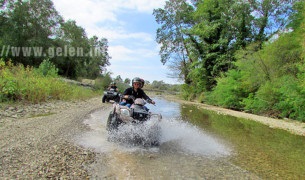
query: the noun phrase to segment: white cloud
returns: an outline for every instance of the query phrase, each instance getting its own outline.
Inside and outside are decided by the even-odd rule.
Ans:
[[[88,36],[91,37],[95,35],[101,38],[103,37],[108,39],[109,43],[109,54],[112,58],[110,60],[111,65],[107,69],[113,73],[114,77],[120,74],[123,79],[139,76],[152,82],[154,80],[163,80],[171,83],[176,81],[166,78],[167,68],[161,64],[160,59],[158,55],[159,47],[156,43],[154,38],[155,34],[152,34],[146,29],[144,24],[135,24],[131,21],[118,19],[126,14],[136,13],[135,18],[144,13],[145,16],[152,15],[153,9],[163,7],[165,0],[53,0],[55,7],[64,18],[66,20],[70,19],[75,20],[78,25],[84,28]],[[126,29],[127,25],[132,28]],[[156,23],[148,21],[145,23]],[[153,26],[149,26],[148,27],[153,28]]]
[[[165,1],[163,0],[129,0],[129,2],[127,1],[128,3],[132,4],[132,6],[136,7],[134,8],[141,12],[144,12],[151,13],[153,9],[160,7],[162,7],[163,6]]]
[[[123,62],[133,61],[134,59],[132,55],[133,54],[134,54],[133,50],[127,48],[124,46],[121,45],[117,46],[110,46],[109,49],[109,54],[111,57],[112,62],[118,61]]]
[[[93,24],[98,22],[107,21],[117,21],[115,13],[115,9],[107,3],[107,1],[82,0],[64,0],[66,1],[60,0],[53,0],[55,7],[60,13],[60,14],[64,16],[66,20],[71,19],[76,20],[79,24],[84,25]]]
[[[116,46],[110,46],[109,49],[109,54],[112,58],[112,62],[117,62],[115,61],[124,62],[142,62],[153,58],[157,56],[157,52],[153,50],[141,48],[136,48],[130,49],[132,48],[128,48],[125,46],[120,45]]]
[[[153,9],[157,7],[161,4],[163,0],[154,1],[146,0],[106,0],[77,0],[73,1],[65,0],[66,1],[58,0],[53,0],[55,7],[66,20],[75,20],[79,26],[84,27],[89,37],[95,35],[99,37],[106,37],[110,41],[118,39],[125,39],[129,38],[140,39],[147,41],[152,41],[154,40],[151,35],[143,32],[131,33],[126,32],[123,28],[124,23],[125,24],[129,22],[124,22],[117,19],[117,15],[122,11],[122,9],[134,10],[142,12],[151,13]]]
[[[53,0],[56,9],[64,16],[66,20],[71,19],[76,20],[81,26],[85,26],[95,24],[100,22],[111,21],[115,22],[118,21],[117,14],[125,10],[133,11],[137,11],[151,14],[154,8],[162,7],[165,1],[166,0],[63,0]]]

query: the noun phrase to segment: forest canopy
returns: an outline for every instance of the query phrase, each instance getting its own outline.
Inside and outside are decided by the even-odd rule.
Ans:
[[[58,69],[58,74],[75,80],[79,77],[96,78],[104,71],[106,66],[110,65],[108,51],[108,42],[106,38],[94,36],[89,38],[84,29],[76,24],[75,20],[69,20],[65,21],[62,16],[60,16],[51,0],[36,0],[26,1],[4,0],[0,0],[0,5],[1,9],[0,14],[0,48],[1,56],[6,62],[10,60],[15,64],[22,64],[28,66],[38,67],[44,60],[50,60]]]
[[[182,79],[184,83],[182,90],[182,94],[185,99],[198,99],[203,102],[221,106],[228,108],[272,116],[276,117],[289,118],[305,121],[305,87],[304,81],[305,77],[304,52],[304,24],[305,16],[304,1],[278,0],[266,0],[262,1],[254,0],[245,1],[241,0],[201,0],[197,1],[177,0],[168,0],[163,8],[155,9],[153,14],[159,26],[156,33],[156,40],[161,46],[159,53],[163,64],[168,64],[171,68],[173,76]]]

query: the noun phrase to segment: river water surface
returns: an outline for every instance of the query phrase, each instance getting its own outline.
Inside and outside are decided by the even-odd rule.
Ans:
[[[107,141],[108,134],[106,130],[106,123],[108,115],[111,109],[111,105],[109,103],[109,110],[97,111],[91,114],[90,118],[83,120],[90,127],[90,131],[77,137],[77,143],[88,149],[92,149],[98,153],[96,163],[90,166],[90,171],[93,175],[94,179],[206,179],[305,179],[305,138],[293,135],[281,130],[275,130],[252,121],[223,115],[197,108],[196,106],[176,103],[159,98],[154,98],[157,106],[147,105],[151,112],[161,113],[164,119],[160,122],[161,132],[161,141],[160,146],[154,147],[146,147],[139,145],[133,145],[127,142],[125,143],[111,142]]]

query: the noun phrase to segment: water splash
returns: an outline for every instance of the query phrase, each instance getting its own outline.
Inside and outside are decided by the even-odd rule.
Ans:
[[[177,151],[182,151],[186,153],[190,153],[195,154],[213,156],[225,156],[230,154],[230,149],[224,145],[220,143],[217,139],[206,133],[202,130],[184,121],[177,119],[164,119],[161,124],[162,130],[162,134],[161,143],[165,144],[168,143],[172,146],[178,146],[180,147],[175,147]]]
[[[154,146],[159,145],[161,133],[160,125],[159,124],[160,122],[156,119],[151,119],[151,120],[141,123],[137,124],[135,123],[131,123],[120,125],[117,131],[112,131],[112,132],[108,134],[110,139],[115,142],[119,142],[124,143],[135,145],[152,146]]]
[[[176,153],[193,154],[207,156],[225,156],[230,154],[230,149],[221,143],[215,138],[192,125],[178,118],[165,118],[160,122],[158,122],[158,127],[160,127],[160,146],[158,147],[159,151],[169,153]],[[119,131],[113,134],[109,134],[106,130],[106,123],[108,115],[101,111],[93,112],[90,117],[83,122],[89,126],[91,130],[77,138],[78,143],[83,146],[93,149],[98,152],[107,153],[115,150],[124,151],[140,151],[144,149],[143,146],[139,146],[131,141],[136,135],[148,142],[152,137],[151,136],[156,129],[151,128],[155,125],[155,121],[150,121],[140,126],[127,125],[120,127]],[[112,142],[108,138],[112,136],[118,138],[122,143]],[[155,147],[151,150],[156,151]],[[150,151],[146,146],[146,150]]]
[[[102,111],[97,111],[90,114],[90,117],[84,120],[84,124],[86,124],[90,129],[89,131],[83,134],[82,134],[75,138],[77,143],[87,148],[93,149],[97,152],[102,153],[106,153],[115,149],[117,149],[116,148],[113,143],[111,143],[107,140],[106,121],[108,114],[106,114]]]

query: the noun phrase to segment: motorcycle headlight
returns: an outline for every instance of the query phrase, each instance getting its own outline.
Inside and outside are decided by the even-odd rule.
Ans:
[[[121,109],[121,114],[125,116],[130,116],[130,113],[128,109]]]

